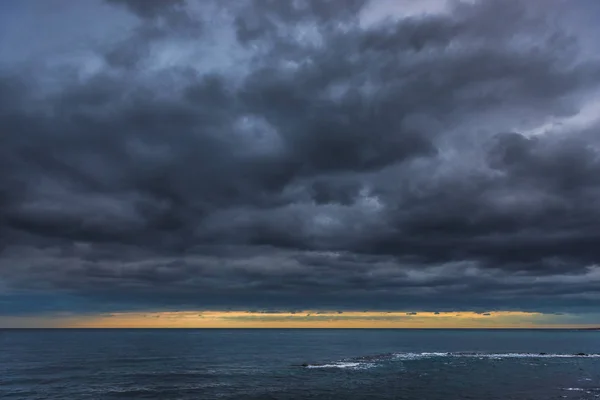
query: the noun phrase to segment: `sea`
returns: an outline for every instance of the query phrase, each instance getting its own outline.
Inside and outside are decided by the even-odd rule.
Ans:
[[[600,331],[582,330],[433,330],[253,329],[40,329],[36,330],[0,329],[0,399],[303,399],[482,399],[600,399]]]

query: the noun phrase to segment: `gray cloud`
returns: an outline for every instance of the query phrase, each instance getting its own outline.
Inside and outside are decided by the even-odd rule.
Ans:
[[[112,311],[122,309],[227,307],[277,309],[325,308],[330,309],[474,310],[588,310],[598,301],[600,211],[596,205],[600,191],[598,122],[593,118],[600,80],[600,63],[585,51],[591,28],[573,22],[581,13],[598,11],[585,1],[575,2],[568,14],[556,0],[543,9],[522,1],[457,2],[441,12],[364,23],[367,1],[354,1],[342,8],[339,1],[249,1],[228,5],[208,2],[111,0],[88,7],[107,7],[116,14],[125,10],[137,17],[125,38],[86,42],[85,56],[68,51],[45,64],[19,61],[2,63],[0,82],[0,232],[0,313],[42,310],[19,296],[56,296],[45,305],[59,309]]]
[[[171,13],[182,9],[185,4],[185,0],[105,0],[109,3],[126,7],[128,10],[142,18],[146,18],[150,19],[162,17]]]
[[[111,46],[105,54],[105,61],[113,67],[129,69],[139,67],[139,63],[149,56],[152,51],[156,49],[157,44],[164,44],[165,40],[186,38],[192,41],[202,34],[203,20],[199,18],[194,18],[187,12],[185,0],[105,0],[110,4],[123,7],[141,19],[141,24],[135,27],[131,34],[117,44]]]

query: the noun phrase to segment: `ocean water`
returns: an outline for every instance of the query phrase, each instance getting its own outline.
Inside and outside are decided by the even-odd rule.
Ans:
[[[0,330],[0,398],[7,399],[393,399],[600,399],[600,331],[538,330],[198,330],[133,330]]]

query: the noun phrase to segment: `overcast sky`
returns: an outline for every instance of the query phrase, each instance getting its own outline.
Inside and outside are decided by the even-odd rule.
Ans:
[[[0,3],[0,307],[1,316],[185,310],[296,310],[519,311],[589,315],[600,305],[600,44],[600,4],[595,0],[412,0],[5,0]]]

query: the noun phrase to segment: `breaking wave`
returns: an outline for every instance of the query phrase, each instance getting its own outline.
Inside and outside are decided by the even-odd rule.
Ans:
[[[335,363],[323,364],[310,364],[305,367],[311,369],[320,368],[329,368],[350,369],[355,370],[372,368],[376,365],[372,363],[350,362],[333,362]]]
[[[472,352],[404,352],[400,353],[390,353],[365,356],[351,358],[333,362],[313,364],[302,364],[303,367],[311,369],[323,369],[332,368],[356,370],[367,369],[377,366],[384,362],[399,361],[406,361],[437,358],[468,358],[496,360],[526,358],[534,359],[569,358],[600,358],[600,354],[596,353],[591,354],[583,353],[570,354],[566,353],[494,353]]]
[[[559,353],[491,353],[469,352],[449,352],[445,353],[435,352],[424,352],[420,353],[394,353],[394,357],[397,359],[417,359],[439,357],[472,358],[489,359],[518,358],[600,358],[600,354],[593,354],[579,353],[575,354]]]

